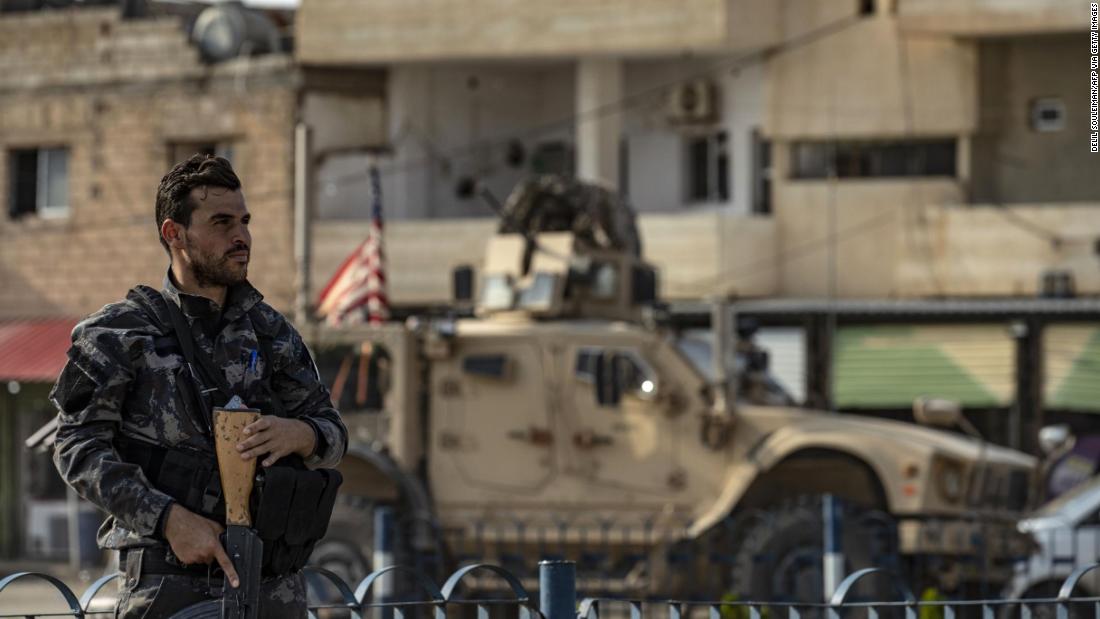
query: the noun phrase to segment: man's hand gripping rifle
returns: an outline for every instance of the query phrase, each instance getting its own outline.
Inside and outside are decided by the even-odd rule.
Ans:
[[[256,464],[256,458],[242,459],[235,446],[243,439],[243,428],[259,418],[260,411],[253,409],[232,409],[214,408],[216,453],[226,507],[226,522],[225,543],[227,552],[240,578],[240,587],[232,588],[226,580],[220,616],[224,619],[258,619],[263,548],[262,540],[252,528],[249,500],[253,486]]]

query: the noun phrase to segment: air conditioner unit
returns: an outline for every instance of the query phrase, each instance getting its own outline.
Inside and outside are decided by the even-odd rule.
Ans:
[[[674,124],[698,124],[713,123],[718,120],[718,90],[714,82],[704,79],[699,79],[676,85],[669,92],[667,111],[667,119]]]

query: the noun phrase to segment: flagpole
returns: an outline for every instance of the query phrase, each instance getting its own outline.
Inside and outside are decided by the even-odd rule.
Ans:
[[[310,283],[311,222],[309,203],[310,193],[310,128],[305,122],[299,122],[295,129],[294,194],[294,243],[296,270],[296,282],[294,314],[298,329],[305,329],[309,322],[309,306],[308,299]]]

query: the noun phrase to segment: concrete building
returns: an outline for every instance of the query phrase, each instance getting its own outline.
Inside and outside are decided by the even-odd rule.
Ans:
[[[1080,293],[1100,292],[1094,241],[1100,234],[1100,182],[1088,151],[1087,2],[1070,0],[1011,3],[982,0],[640,0],[419,2],[413,5],[326,0],[303,0],[298,17],[298,60],[306,67],[371,67],[387,71],[386,156],[382,157],[392,299],[398,303],[440,303],[447,298],[451,265],[479,262],[483,240],[493,225],[489,209],[460,189],[477,177],[502,198],[518,178],[536,171],[568,171],[618,187],[639,211],[645,251],[660,267],[665,295],[686,300],[709,295],[815,297],[1029,296],[1038,293],[1044,272],[1069,271]],[[364,234],[366,154],[331,158],[316,171],[315,283],[320,284]]]
[[[123,19],[118,8],[78,8],[0,14],[0,192],[6,204],[0,219],[0,424],[5,439],[0,445],[0,555],[54,558],[67,556],[69,534],[64,487],[52,470],[48,455],[22,449],[22,442],[55,413],[45,397],[65,359],[71,329],[79,318],[123,296],[136,283],[159,285],[169,262],[157,239],[153,208],[158,182],[170,165],[200,150],[229,155],[247,188],[246,199],[254,216],[254,281],[276,307],[290,308],[293,293],[292,210],[293,141],[301,79],[288,54],[242,58],[215,65],[203,62],[177,17]]]

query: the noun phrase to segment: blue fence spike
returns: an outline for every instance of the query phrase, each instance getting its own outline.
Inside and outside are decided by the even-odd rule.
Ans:
[[[599,619],[599,599],[587,598],[582,600],[578,608],[577,617],[579,619]]]
[[[1082,578],[1089,572],[1100,567],[1100,563],[1093,563],[1093,564],[1080,567],[1076,569],[1066,578],[1061,587],[1057,598],[1060,602],[1065,601],[1072,597],[1073,592]]]
[[[881,574],[887,576],[898,592],[904,597],[904,601],[910,604],[916,604],[916,599],[911,590],[890,571],[880,568],[864,568],[853,573],[848,576],[842,581],[833,595],[829,602],[829,606],[837,606],[842,605],[849,592],[858,581],[873,574]]]
[[[345,581],[336,574],[326,569],[315,566],[307,566],[302,571],[307,575],[312,574],[324,578],[330,582],[337,590],[345,607],[350,610],[352,619],[361,619],[361,604]]]
[[[120,573],[116,572],[101,577],[92,583],[80,598],[79,603],[81,608],[85,613],[89,612],[91,603],[95,597],[105,585],[118,578]]]
[[[613,604],[618,617],[626,616],[618,607],[625,606],[631,619],[666,616],[671,619],[723,619],[729,616],[751,619],[800,619],[805,609],[832,619],[879,619],[884,616],[882,608],[903,609],[905,619],[918,619],[920,613],[942,614],[943,619],[957,619],[959,605],[967,608],[967,615],[979,610],[981,619],[1012,618],[1008,612],[1020,608],[1019,619],[1035,619],[1039,605],[1055,604],[1058,619],[1069,619],[1070,604],[1092,603],[1096,619],[1100,619],[1100,597],[1073,597],[1081,580],[1100,564],[1086,566],[1074,571],[1063,583],[1057,599],[1010,600],[916,601],[910,590],[887,570],[871,568],[856,572],[846,578],[828,603],[815,602],[802,604],[743,601],[715,601],[649,600],[621,598],[586,598],[576,605],[577,567],[573,562],[555,560],[539,562],[539,601],[537,608],[517,575],[497,565],[483,564],[472,565],[456,570],[441,589],[422,572],[403,566],[390,566],[377,571],[363,579],[354,592],[339,576],[323,568],[307,567],[311,588],[323,578],[336,587],[342,602],[310,606],[308,615],[313,618],[321,608],[345,608],[355,619],[365,619],[367,607],[388,610],[395,619],[413,617],[412,609],[431,606],[434,619],[446,619],[448,605],[476,606],[478,619],[488,619],[493,605],[515,608],[519,619],[600,619],[601,605]],[[38,616],[69,616],[83,619],[90,614],[92,603],[105,586],[119,576],[112,574],[99,578],[79,598],[61,580],[46,574],[22,572],[0,579],[0,608],[5,589],[15,581],[26,578],[47,581],[59,592],[69,605],[69,612],[51,611]],[[380,577],[407,574],[425,595],[421,601],[366,602],[367,598]],[[474,571],[488,572],[510,588],[514,596],[507,599],[458,600],[458,586]],[[902,600],[892,602],[887,595],[871,601],[847,601],[858,582],[874,574],[891,576],[889,586],[896,589]],[[35,613],[10,614],[0,610],[0,617],[36,617]],[[193,614],[189,616],[214,616],[207,614]]]
[[[62,596],[70,608],[70,613],[75,617],[83,619],[84,615],[80,602],[72,591],[67,585],[59,579],[51,575],[35,572],[19,572],[10,575],[0,580],[0,597],[5,588],[16,581],[24,578],[31,579],[41,579],[51,584]]]

